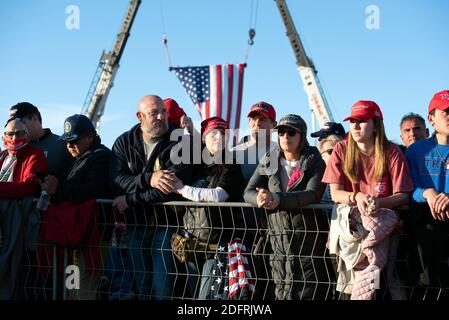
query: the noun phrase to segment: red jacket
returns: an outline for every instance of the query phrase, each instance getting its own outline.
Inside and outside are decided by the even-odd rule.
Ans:
[[[13,175],[13,182],[0,182],[0,198],[16,199],[20,199],[32,196],[38,196],[41,190],[39,183],[32,180],[37,179],[35,172],[42,172],[46,173],[48,169],[47,161],[44,152],[30,145],[28,145],[17,151],[17,163]],[[0,153],[0,169],[4,160],[8,154],[6,149]]]
[[[98,213],[95,199],[91,199],[82,203],[70,202],[51,203],[46,213],[42,215],[42,226],[40,233],[38,244],[38,259],[41,272],[48,272],[53,263],[53,250],[51,244],[58,246],[60,256],[58,268],[61,272],[64,253],[63,247],[70,249],[77,248],[82,250],[84,257],[86,270],[90,272],[97,272],[101,265],[101,258],[99,245],[100,235],[96,222],[98,219]],[[74,263],[71,258],[73,256],[70,250],[69,264]]]

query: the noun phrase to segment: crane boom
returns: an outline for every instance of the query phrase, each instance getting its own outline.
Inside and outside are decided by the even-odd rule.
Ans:
[[[286,34],[289,40],[295,55],[297,67],[298,70],[304,85],[304,89],[307,95],[310,108],[313,113],[318,120],[320,127],[323,127],[326,122],[334,121],[331,111],[325,97],[317,76],[317,72],[313,63],[308,57],[306,53],[296,29],[285,0],[273,0],[275,1],[286,29]]]
[[[100,121],[104,111],[107,98],[112,87],[115,76],[119,67],[119,63],[128,39],[133,22],[140,4],[142,0],[131,0],[125,17],[122,23],[119,34],[117,36],[115,43],[111,52],[102,52],[98,66],[91,84],[82,109],[82,113],[90,119],[98,130],[100,125]]]

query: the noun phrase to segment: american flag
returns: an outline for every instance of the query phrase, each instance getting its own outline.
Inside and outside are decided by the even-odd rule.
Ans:
[[[248,300],[252,299],[255,292],[255,287],[254,282],[248,261],[246,247],[239,238],[235,238],[227,244],[227,251],[225,250],[226,244],[222,243],[220,244],[214,257],[214,263],[212,269],[211,281],[212,280],[210,289],[206,299],[217,300]]]
[[[214,116],[220,117],[228,122],[230,129],[239,129],[243,88],[243,79],[245,64],[227,64],[225,65],[218,65],[187,67],[172,67],[171,69],[177,76],[189,95],[201,116],[202,121]]]
[[[250,268],[248,261],[246,247],[244,244],[242,244],[240,239],[234,238],[228,245],[228,252],[229,280],[228,284],[229,296],[230,300],[239,293],[239,299],[246,299],[250,298],[255,291],[255,287]]]

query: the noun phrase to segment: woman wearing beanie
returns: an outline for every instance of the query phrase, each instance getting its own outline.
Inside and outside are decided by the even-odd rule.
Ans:
[[[243,178],[240,166],[233,161],[232,156],[227,150],[227,138],[225,133],[228,128],[227,122],[219,117],[213,117],[203,121],[201,125],[202,147],[202,155],[201,164],[194,164],[193,175],[193,182],[189,185],[184,185],[179,181],[177,185],[177,192],[187,199],[196,202],[212,202],[217,203],[229,201],[238,202],[243,192]],[[239,236],[239,232],[234,230],[243,225],[238,216],[232,216],[233,211],[229,208],[223,207],[206,207],[188,207],[183,219],[185,229],[181,231],[182,236],[189,238],[193,247],[189,248],[195,252],[190,254],[186,261],[189,277],[188,282],[191,294],[198,299],[214,299],[211,289],[216,278],[212,277],[212,269],[214,265],[214,256],[217,252],[217,247],[224,246],[233,238]]]

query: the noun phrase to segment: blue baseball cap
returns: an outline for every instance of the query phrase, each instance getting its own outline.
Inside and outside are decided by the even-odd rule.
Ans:
[[[67,118],[64,123],[64,134],[59,138],[66,142],[70,142],[74,141],[78,139],[83,135],[90,132],[97,133],[90,119],[83,115],[79,114],[75,114]]]

